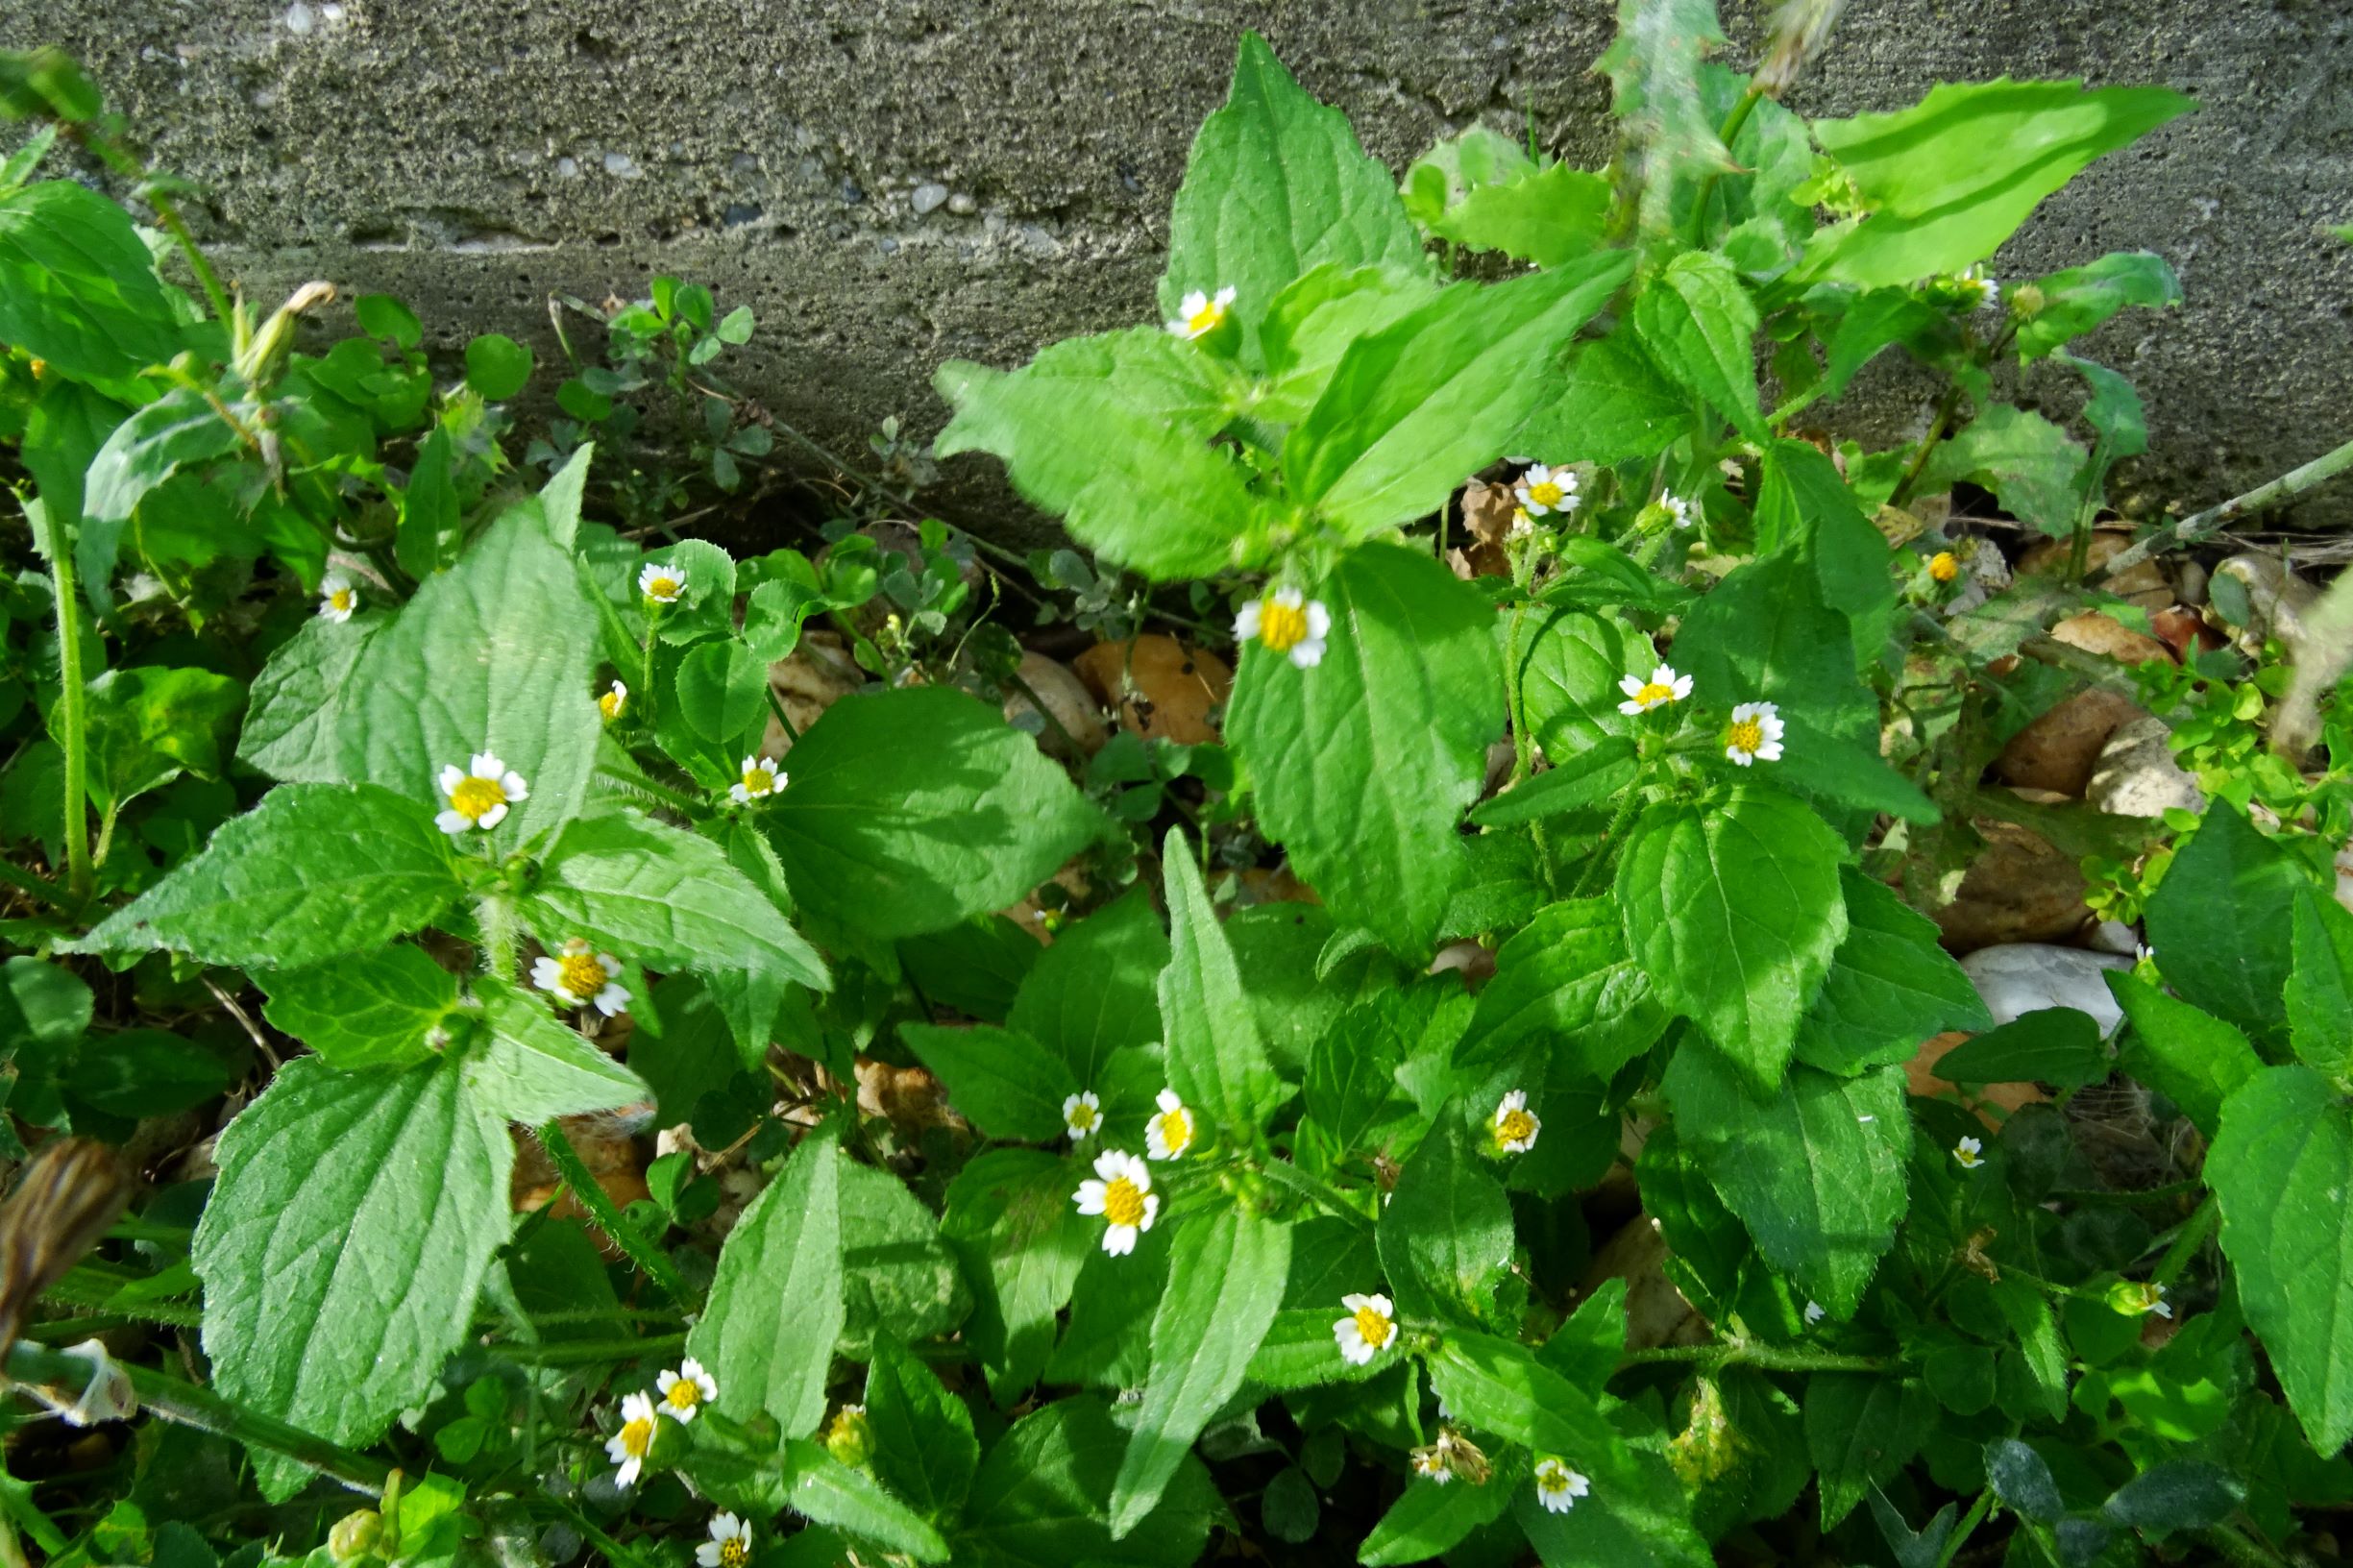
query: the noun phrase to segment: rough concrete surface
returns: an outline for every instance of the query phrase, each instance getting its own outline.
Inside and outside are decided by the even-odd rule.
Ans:
[[[250,295],[266,301],[312,276],[408,299],[445,346],[497,329],[553,355],[547,296],[639,296],[657,271],[696,278],[760,317],[743,380],[784,417],[852,449],[889,412],[927,433],[945,417],[928,378],[950,355],[1011,366],[1057,336],[1149,318],[1171,197],[1198,120],[1221,100],[1239,31],[1260,29],[1313,92],[1349,111],[1370,150],[1394,167],[1474,119],[1517,133],[1526,113],[1562,155],[1597,162],[1608,147],[1605,87],[1589,70],[1612,29],[1613,0],[670,0],[650,6],[508,0],[0,0],[0,43],[59,42],[81,56],[163,163],[210,187],[208,235]],[[2131,311],[2088,341],[2086,354],[2129,372],[2149,401],[2154,452],[2119,488],[2194,508],[2245,487],[2341,441],[2353,416],[2353,251],[2318,229],[2353,219],[2353,9],[2340,0],[1854,0],[1828,52],[1790,99],[1811,114],[1900,109],[1940,79],[2085,76],[2095,85],[2162,83],[2196,95],[2203,110],[2098,164],[2047,204],[1995,265],[2014,279],[2132,247],[2161,251],[2180,271],[2189,304],[2165,317]],[[1888,440],[1925,423],[1924,381],[1881,371],[1824,421]],[[1752,59],[1763,0],[1725,0],[1736,64]],[[2353,490],[2304,502],[2299,524],[2353,524]],[[2056,377],[2023,388],[2064,408],[2076,394]]]

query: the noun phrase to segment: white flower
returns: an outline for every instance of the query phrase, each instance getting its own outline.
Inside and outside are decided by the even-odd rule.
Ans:
[[[1152,1160],[1166,1161],[1181,1158],[1193,1144],[1196,1134],[1195,1119],[1173,1090],[1164,1088],[1157,1096],[1158,1113],[1148,1119],[1146,1133],[1147,1154]]]
[[[1455,1479],[1450,1447],[1442,1435],[1439,1442],[1412,1450],[1409,1457],[1412,1470],[1417,1476],[1442,1486]]]
[[[1771,702],[1747,702],[1735,705],[1727,736],[1726,754],[1728,760],[1742,767],[1749,767],[1758,760],[1770,762],[1781,760],[1785,725],[1777,715],[1777,706]]]
[[[1238,642],[1259,641],[1272,652],[1287,652],[1292,663],[1303,670],[1316,666],[1323,656],[1331,625],[1330,611],[1322,601],[1306,600],[1300,589],[1283,586],[1244,605],[1235,619],[1235,635]]]
[[[451,803],[434,818],[437,827],[453,837],[471,828],[492,829],[507,816],[509,804],[528,797],[526,782],[520,774],[507,769],[494,753],[474,753],[465,771],[453,765],[443,768],[438,779],[439,790]]]
[[[742,763],[740,781],[730,787],[729,795],[736,802],[748,804],[751,800],[773,796],[789,782],[788,776],[778,771],[778,763],[774,758],[747,756]]]
[[[1975,1168],[1982,1164],[1982,1143],[1977,1138],[1966,1136],[1960,1139],[1953,1152],[1955,1160],[1965,1168]]]
[[[625,710],[628,695],[627,687],[621,681],[617,679],[612,682],[608,691],[599,696],[597,701],[603,720],[608,723],[617,721]]]
[[[1165,323],[1168,331],[1189,340],[1196,339],[1213,331],[1222,324],[1237,296],[1236,287],[1226,286],[1218,289],[1213,298],[1200,290],[1189,291],[1181,300],[1178,318]]]
[[[2144,1284],[2120,1286],[2112,1295],[2112,1300],[2123,1310],[2144,1314],[2152,1314],[2169,1320],[2175,1315],[2168,1300],[2166,1286],[2152,1282]]]
[[[1539,1118],[1526,1109],[1528,1096],[1524,1090],[1515,1090],[1504,1095],[1495,1110],[1492,1120],[1493,1135],[1499,1149],[1506,1154],[1522,1153],[1532,1147],[1541,1126]]]
[[[1981,264],[1973,264],[1956,276],[1954,282],[1963,300],[1980,310],[1998,306],[2001,296],[2001,289],[1998,280],[1986,275]]]
[[[1587,1478],[1572,1469],[1557,1458],[1548,1456],[1538,1460],[1533,1471],[1533,1479],[1540,1504],[1550,1512],[1564,1512],[1571,1508],[1577,1500],[1588,1495],[1591,1486]]]
[[[638,579],[639,590],[646,599],[661,604],[674,603],[678,600],[685,585],[683,574],[673,564],[649,562],[643,569]]]
[[[1507,542],[1519,542],[1534,536],[1535,527],[1532,517],[1525,507],[1515,507],[1506,536]]]
[[[2136,966],[2146,965],[2153,965],[2155,961],[2155,949],[2151,945],[2145,943],[2136,943],[2135,957]]]
[[[321,581],[321,600],[318,615],[337,624],[347,623],[360,603],[359,592],[350,576],[339,571],[327,573]]]
[[[1658,503],[1667,515],[1675,527],[1686,529],[1694,526],[1698,519],[1698,509],[1694,502],[1676,496],[1671,492],[1662,492]]]
[[[1085,1139],[1099,1131],[1101,1123],[1100,1100],[1094,1092],[1089,1090],[1067,1095],[1063,1103],[1062,1112],[1068,1137],[1073,1142]]]
[[[1083,1182],[1073,1198],[1081,1214],[1105,1216],[1108,1225],[1102,1243],[1105,1253],[1122,1257],[1133,1252],[1140,1233],[1151,1229],[1161,1205],[1159,1195],[1151,1191],[1151,1172],[1143,1160],[1123,1151],[1110,1150],[1097,1157],[1093,1164],[1098,1178]]]
[[[1818,1303],[1809,1300],[1805,1303],[1802,1315],[1804,1323],[1809,1327],[1821,1323],[1826,1316],[1826,1311]]]
[[[607,1458],[617,1465],[616,1485],[625,1488],[633,1484],[639,1477],[653,1441],[655,1431],[654,1408],[650,1396],[641,1391],[625,1396],[621,1406],[622,1427],[606,1443]]]
[[[710,1539],[697,1548],[697,1561],[700,1568],[746,1568],[751,1554],[752,1532],[750,1525],[731,1512],[722,1512],[709,1521]]]
[[[1577,476],[1566,468],[1557,469],[1539,464],[1530,468],[1513,488],[1520,505],[1532,517],[1542,517],[1556,512],[1572,512],[1580,503]]]
[[[587,941],[576,937],[566,941],[558,955],[542,955],[533,962],[531,982],[569,1007],[593,1005],[608,1018],[620,1013],[628,1003],[628,992],[615,981],[623,967],[613,955],[596,952]]]
[[[1657,665],[1647,682],[1633,674],[1625,675],[1619,683],[1628,699],[1619,704],[1619,711],[1625,715],[1635,716],[1664,704],[1689,698],[1693,685],[1692,676],[1679,674],[1664,662]]]
[[[1397,1332],[1392,1302],[1386,1296],[1379,1294],[1344,1294],[1343,1305],[1351,1314],[1335,1322],[1334,1332],[1343,1358],[1353,1365],[1368,1364],[1376,1355],[1394,1344]]]
[[[683,1424],[693,1421],[701,1407],[716,1400],[718,1389],[716,1382],[697,1359],[684,1359],[676,1370],[664,1370],[657,1380],[656,1388],[661,1397],[661,1412]]]

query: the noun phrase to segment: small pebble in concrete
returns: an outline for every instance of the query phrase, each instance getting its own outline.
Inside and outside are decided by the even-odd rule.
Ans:
[[[917,186],[912,194],[911,204],[916,216],[925,216],[948,202],[950,193],[944,185],[935,183],[926,183]]]
[[[640,177],[641,172],[628,155],[617,152],[607,152],[602,159],[602,164],[608,174],[624,179],[634,179]]]
[[[2042,943],[2011,943],[1981,948],[1959,960],[1998,1027],[2027,1013],[2054,1007],[2071,1007],[2092,1016],[2104,1036],[2115,1031],[2123,1017],[2103,978],[2104,970],[2130,970],[2134,962],[2132,957]]]
[[[973,197],[966,193],[958,192],[950,196],[947,206],[950,212],[959,215],[969,215],[976,210],[977,204]]]
[[[568,179],[579,178],[580,168],[576,159],[567,156],[557,158],[555,164],[555,173],[559,178]]]

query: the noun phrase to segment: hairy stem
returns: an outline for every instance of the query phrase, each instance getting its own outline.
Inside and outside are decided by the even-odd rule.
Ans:
[[[2103,580],[2141,563],[2161,551],[2200,542],[2242,517],[2306,491],[2353,467],[2353,440],[2274,479],[2185,519],[2161,527],[2142,541],[2108,560],[2096,580]]]
[[[89,898],[94,883],[87,816],[86,696],[80,615],[71,545],[54,509],[46,502],[30,509],[37,527],[41,550],[49,558],[58,622],[60,690],[58,712],[63,759],[62,832],[67,861],[67,890],[77,906]]]
[[[1711,1368],[1737,1364],[1771,1371],[1879,1371],[1891,1364],[1887,1359],[1738,1342],[1693,1346],[1668,1347],[1630,1352],[1621,1358],[1620,1367],[1670,1363],[1692,1364]]]
[[[676,1301],[687,1303],[693,1299],[672,1261],[629,1222],[599,1185],[557,1122],[551,1120],[539,1128],[536,1135],[563,1184],[594,1225],[611,1238],[656,1285]]]
[[[1346,1195],[1320,1179],[1285,1161],[1270,1160],[1256,1164],[1254,1168],[1293,1192],[1313,1202],[1336,1216],[1365,1230],[1374,1229],[1375,1221],[1348,1200]]]

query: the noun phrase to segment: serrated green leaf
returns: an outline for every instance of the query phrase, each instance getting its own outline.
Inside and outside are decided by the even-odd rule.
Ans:
[[[316,968],[257,971],[254,979],[269,998],[261,1009],[266,1019],[342,1070],[408,1066],[432,1056],[434,1031],[448,1031],[459,1010],[457,979],[417,945],[394,944],[373,952],[355,953]]]
[[[1262,826],[1290,851],[1307,880],[1345,917],[1375,931],[1402,956],[1426,953],[1465,870],[1456,826],[1483,779],[1485,747],[1504,730],[1504,697],[1489,610],[1482,597],[1419,550],[1377,544],[1356,551],[1316,592],[1333,616],[1322,662],[1305,671],[1262,646],[1246,647],[1227,720],[1228,741],[1252,769]]]
[[[2320,886],[2282,845],[2259,832],[2240,808],[2223,799],[2211,804],[2197,831],[2178,850],[2146,908],[2146,930],[2169,985],[2185,1000],[2218,1016],[2269,1042],[2284,1037],[2289,1019],[2285,995],[2293,955],[2294,906],[2302,894]]]
[[[1584,461],[1606,463],[1655,456],[1691,429],[1693,413],[1689,398],[1671,382],[1642,347],[1635,332],[1616,331],[1573,351],[1556,401],[1544,404],[1532,413],[1514,444],[1517,450],[1541,455],[1551,462]]]
[[[184,337],[148,251],[127,212],[106,197],[73,181],[58,179],[0,193],[0,339],[78,378],[105,380],[128,378],[178,355]]]
[[[1593,251],[1603,239],[1613,192],[1607,179],[1561,162],[1505,181],[1475,186],[1434,231],[1477,251],[1495,251],[1547,268],[1563,266]]]
[[[1132,1563],[1137,1568],[1189,1568],[1208,1542],[1212,1521],[1225,1516],[1224,1505],[1200,1463],[1187,1456],[1163,1494],[1161,1505],[1122,1541],[1115,1544],[1107,1525],[1109,1501],[1129,1436],[1099,1398],[1080,1396],[1053,1400],[1018,1421],[989,1450],[973,1485],[971,1506],[956,1545],[988,1568],[1068,1568],[1080,1564]]]
[[[1510,1267],[1514,1241],[1510,1206],[1500,1181],[1479,1163],[1462,1132],[1451,1121],[1441,1121],[1407,1164],[1382,1213],[1377,1235],[1382,1264],[1403,1313],[1418,1317],[1440,1315],[1470,1324],[1492,1323],[1496,1314],[1496,1290]]]
[[[1629,953],[1615,904],[1599,896],[1550,904],[1497,952],[1497,974],[1481,992],[1462,1058],[1468,1064],[1493,1063],[1540,1041],[1550,1055],[1554,1074],[1605,1079],[1659,1037],[1670,1017],[1646,974]]]
[[[542,999],[506,982],[485,976],[476,980],[474,991],[483,1009],[480,1028],[463,1061],[465,1083],[476,1101],[514,1122],[535,1127],[556,1118],[610,1110],[652,1099],[651,1090],[638,1075],[550,1016]]]
[[[2292,917],[2292,966],[2286,983],[2284,998],[2293,1053],[2307,1066],[2334,1079],[2353,1074],[2353,916],[2327,894],[2308,888],[2295,894]]]
[[[970,1311],[971,1299],[955,1258],[941,1237],[938,1219],[895,1173],[847,1161],[841,1166],[840,1198],[846,1324],[837,1345],[841,1354],[855,1359],[870,1358],[881,1328],[915,1342],[953,1330]]]
[[[396,558],[402,570],[421,582],[453,561],[462,539],[462,514],[452,478],[453,447],[446,429],[436,425],[419,444],[407,485],[401,497],[400,516],[395,539]]]
[[[1236,1392],[1283,1297],[1290,1265],[1290,1227],[1230,1208],[1193,1218],[1177,1232],[1171,1248],[1170,1285],[1153,1320],[1150,1368],[1129,1446],[1121,1460],[1108,1506],[1113,1538],[1126,1538],[1150,1515],[1202,1430]]]
[[[1927,1038],[1949,1030],[1986,1030],[1993,1022],[1968,975],[1939,945],[1935,923],[1904,906],[1891,889],[1852,868],[1841,868],[1841,884],[1849,929],[1836,949],[1821,992],[1800,1020],[1794,1051],[1800,1060],[1832,1072],[1848,1073],[1908,1061]]]
[[[1275,423],[1294,423],[1305,417],[1320,397],[1346,350],[1356,339],[1385,329],[1431,298],[1436,287],[1420,272],[1404,272],[1392,266],[1347,267],[1330,262],[1309,271],[1276,296],[1260,330],[1266,369],[1266,389],[1251,404],[1254,417]]]
[[[85,482],[83,513],[92,523],[119,523],[130,518],[141,500],[186,465],[204,462],[235,450],[241,442],[237,431],[216,409],[214,401],[193,388],[178,388],[136,411],[118,425],[91,461]]]
[[[938,1076],[946,1089],[949,1104],[990,1138],[1044,1143],[1067,1135],[1062,1107],[1066,1097],[1077,1092],[1080,1086],[1064,1060],[1020,1033],[980,1024],[959,1029],[907,1021],[899,1026],[901,1037],[919,1059]]]
[[[343,775],[336,761],[341,712],[354,669],[366,643],[388,623],[384,616],[363,614],[345,624],[313,616],[296,634],[273,651],[250,688],[247,712],[236,742],[238,759],[282,782],[341,782]]]
[[[2226,1099],[2261,1070],[2263,1063],[2242,1031],[2126,972],[2109,971],[2103,977],[2133,1029],[2121,1054],[2125,1071],[2166,1093],[2203,1133],[2213,1136]]]
[[[1759,324],[1758,312],[1730,263],[1711,253],[1686,252],[1679,256],[1637,295],[1631,316],[1638,338],[1663,372],[1701,398],[1752,440],[1768,440],[1756,386],[1753,339]]]
[[[874,1543],[888,1553],[925,1562],[946,1561],[948,1546],[932,1526],[885,1490],[865,1470],[846,1466],[817,1442],[796,1437],[785,1444],[789,1502],[794,1509],[814,1521]]]
[[[1103,821],[1029,738],[969,697],[945,688],[915,688],[847,697],[832,705],[793,748],[788,788],[760,817],[804,912],[834,925],[893,940],[951,926],[968,916],[1013,905],[1095,837]]]
[[[1834,1530],[1873,1487],[1886,1482],[1910,1458],[1934,1426],[1935,1405],[1921,1383],[1890,1376],[1844,1372],[1816,1372],[1807,1381],[1803,1400],[1805,1434],[1810,1457],[1819,1476],[1822,1529]]]
[[[1574,1384],[1517,1341],[1474,1332],[1450,1330],[1427,1364],[1433,1387],[1458,1418],[1537,1454],[1557,1457],[1594,1477],[1623,1479],[1632,1472],[1625,1442],[1599,1409],[1596,1393]]]
[[[1617,797],[1633,784],[1641,770],[1634,744],[1624,738],[1612,738],[1556,762],[1552,768],[1489,799],[1471,814],[1473,822],[1489,827],[1516,825],[1548,817],[1590,809]]]
[[[2077,1089],[2107,1079],[2112,1069],[2096,1019],[2074,1008],[2053,1007],[2032,1011],[1960,1045],[1936,1060],[1935,1074],[1948,1082],[1973,1084],[2048,1082],[2063,1089]]]
[[[1519,678],[1525,714],[1535,744],[1557,764],[1590,747],[1633,734],[1633,721],[1619,712],[1618,681],[1634,664],[1624,625],[1612,615],[1575,609],[1556,609],[1530,614],[1522,625]],[[1507,617],[1499,619],[1494,629],[1500,647],[1507,647],[1511,631]]]
[[[1745,1223],[1763,1257],[1838,1319],[1852,1315],[1907,1207],[1907,1163],[1913,1140],[1902,1069],[1891,1066],[1848,1080],[1797,1065],[1769,1102],[1752,1100],[1732,1061],[1689,1040],[1676,1054],[1663,1083],[1684,1142],[1729,1209]]]
[[[1479,1484],[1454,1484],[1414,1479],[1384,1514],[1360,1546],[1357,1561],[1368,1568],[1384,1568],[1430,1561],[1458,1545],[1465,1537],[1502,1515],[1524,1481],[1522,1462],[1512,1458]]]
[[[722,1248],[705,1312],[689,1333],[688,1349],[710,1369],[721,1389],[715,1408],[740,1421],[765,1410],[789,1437],[805,1436],[825,1414],[827,1375],[845,1317],[839,1201],[841,1150],[832,1137],[809,1135],[787,1163],[782,1173],[748,1208]]]
[[[1270,1063],[1230,946],[1182,831],[1172,828],[1164,847],[1164,894],[1171,919],[1171,957],[1159,981],[1160,1013],[1165,1023],[1168,1081],[1187,1105],[1213,1118],[1228,1137],[1247,1145],[1262,1138],[1267,1118],[1287,1091]]]
[[[2006,510],[2056,538],[2072,530],[2080,502],[2078,479],[2089,457],[2082,446],[2042,415],[2005,404],[1994,404],[1934,450],[1918,484],[1919,493],[1935,494],[1965,478],[1990,488]]]
[[[2041,307],[2019,322],[2013,344],[2022,361],[2042,357],[2104,322],[2129,305],[2158,309],[2181,304],[2182,296],[2177,277],[2162,257],[2148,252],[2111,253],[2087,265],[2054,273],[2031,282],[2044,297]]]
[[[1609,252],[1551,271],[1492,285],[1458,282],[1394,323],[1350,344],[1317,404],[1292,430],[1284,448],[1285,469],[1294,496],[1346,534],[1359,539],[1436,510],[1467,475],[1503,456],[1541,397],[1547,371],[1575,332],[1601,309],[1630,271],[1631,257]]]
[[[1041,1150],[1001,1149],[985,1152],[966,1164],[948,1187],[941,1232],[959,1261],[975,1296],[975,1311],[965,1332],[977,1352],[999,1405],[1017,1405],[1043,1369],[1052,1345],[1056,1315],[1069,1301],[1082,1262],[1102,1237],[1097,1224],[1077,1214],[1072,1201],[1083,1175],[1079,1168]]]
[[[459,1063],[447,1059],[396,1073],[345,1074],[313,1057],[283,1066],[272,1085],[222,1133],[217,1155],[221,1170],[192,1244],[194,1267],[205,1283],[205,1344],[220,1392],[247,1407],[349,1446],[374,1443],[396,1413],[429,1398],[445,1357],[462,1340],[492,1253],[509,1233],[507,1182],[514,1152],[502,1118],[465,1092]],[[275,1452],[255,1452],[265,1496],[282,1501],[308,1479],[305,1466]]]
[[[1137,890],[1066,929],[1039,957],[1016,995],[1005,1022],[1061,1056],[1082,1088],[1098,1088],[1113,1052],[1151,1044],[1164,1038],[1158,994],[1159,977],[1170,961],[1171,947],[1147,890]]]
[[[1744,786],[1714,808],[1667,803],[1648,807],[1630,831],[1617,872],[1616,893],[1629,949],[1662,1001],[1692,1017],[1737,1063],[1754,1089],[1769,1092],[1777,1087],[1801,1020],[1826,976],[1848,924],[1839,873],[1844,847],[1818,815],[1779,792]]]
[[[375,786],[293,784],[273,789],[254,810],[220,826],[203,851],[73,944],[75,951],[120,952],[163,948],[207,962],[251,968],[298,968],[378,947],[444,915],[464,892],[447,838],[434,824],[429,808]]]
[[[863,1398],[873,1437],[872,1465],[877,1477],[934,1523],[953,1519],[968,1497],[980,1460],[970,1409],[943,1386],[939,1379],[895,1337],[877,1335]]]

